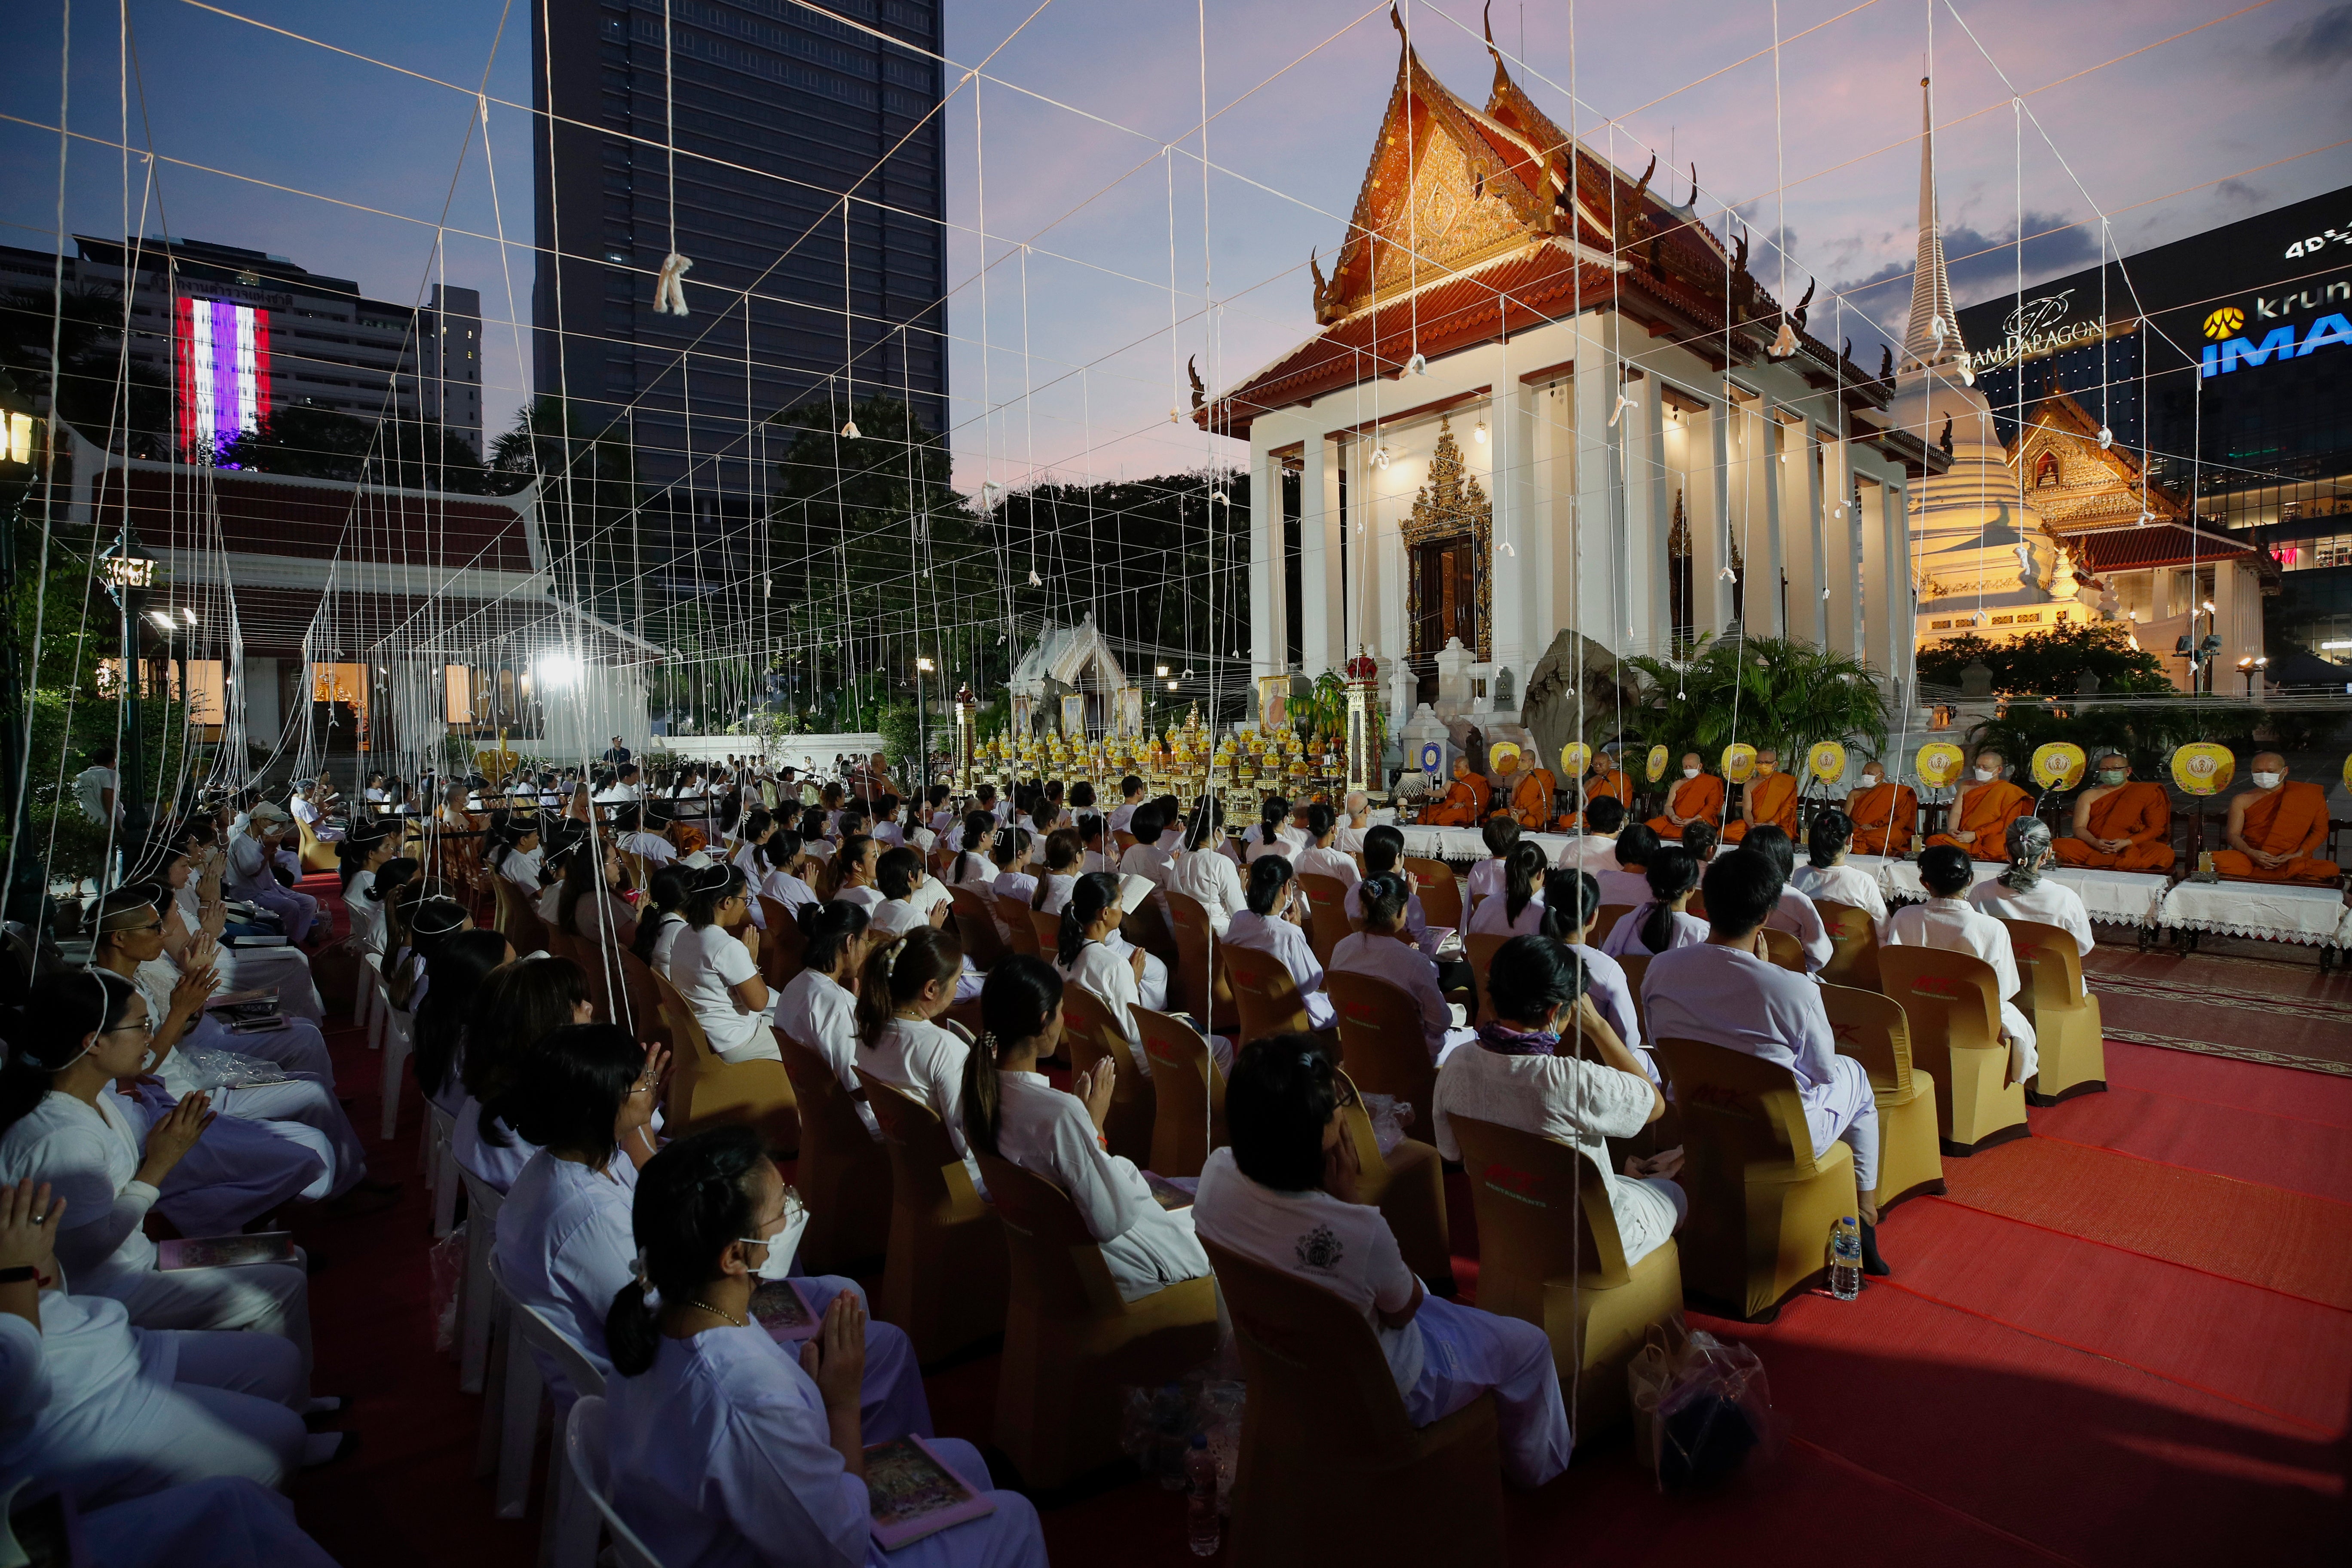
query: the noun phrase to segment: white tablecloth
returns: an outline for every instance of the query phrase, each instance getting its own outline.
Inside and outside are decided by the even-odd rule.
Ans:
[[[2156,912],[2168,879],[2161,874],[2059,868],[2045,871],[2042,875],[2074,890],[2082,897],[2089,918],[2097,922],[2138,925],[2155,923]],[[1928,897],[1915,863],[1897,858],[1849,855],[1846,863],[1874,876],[1889,902],[1922,902]],[[1973,888],[2001,876],[2008,868],[2004,862],[1972,861]]]
[[[1481,830],[1475,827],[1409,826],[1400,828],[1404,837],[1404,853],[1409,857],[1434,858],[1460,864],[1490,858]],[[1561,848],[1571,840],[1569,835],[1522,832],[1521,839],[1543,845],[1549,860],[1557,865]]]
[[[2311,945],[2352,946],[2352,911],[2345,908],[2341,890],[2334,886],[2306,886],[2232,881],[2208,883],[2186,881],[2174,888],[2163,900],[2158,923],[2168,927]]]

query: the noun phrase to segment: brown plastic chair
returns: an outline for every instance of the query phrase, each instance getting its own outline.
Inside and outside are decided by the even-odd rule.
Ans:
[[[1147,1169],[1164,1177],[1197,1177],[1209,1152],[1227,1143],[1224,1110],[1225,1082],[1207,1041],[1182,1018],[1139,1007],[1131,1008],[1152,1066],[1150,1083],[1155,1112]]]
[[[803,969],[807,939],[793,911],[779,900],[758,894],[765,925],[761,935],[759,966],[762,978],[772,991],[782,991]]]
[[[860,1068],[856,1071],[882,1131],[891,1163],[893,1194],[887,1261],[875,1314],[908,1332],[919,1363],[931,1364],[1003,1331],[1007,1300],[1008,1260],[1000,1216],[978,1193],[941,1121],[928,1106]]]
[[[1119,1458],[1126,1388],[1175,1381],[1215,1353],[1219,1339],[1216,1285],[1212,1275],[1181,1281],[1131,1301],[1124,1300],[1095,1240],[1064,1189],[1047,1179],[984,1152],[978,1156],[991,1201],[1001,1218],[1009,1253],[1010,1281],[992,1436],[996,1447],[1013,1460],[1026,1488],[1054,1489]]]
[[[1356,1143],[1360,1167],[1358,1191],[1360,1201],[1379,1208],[1397,1240],[1404,1263],[1425,1282],[1434,1282],[1442,1294],[1451,1295],[1454,1287],[1450,1246],[1450,1220],[1444,1195],[1442,1157],[1433,1144],[1410,1138],[1402,1139],[1390,1153],[1382,1154],[1369,1114],[1360,1103],[1358,1089],[1343,1073],[1339,1076],[1346,1088],[1345,1126]],[[1430,1111],[1417,1105],[1414,1113],[1425,1126]]]
[[[1126,941],[1158,958],[1172,972],[1181,958],[1173,929],[1168,915],[1156,898],[1148,899],[1136,910],[1125,915],[1121,923],[1121,932]]]
[[[2106,1089],[2102,1016],[2098,996],[2086,993],[2082,975],[2080,951],[2073,933],[2047,923],[2005,919],[2023,985],[2019,1007],[2033,1024],[2037,1038],[2038,1071],[2029,1089],[2038,1100],[2056,1100]]]
[[[1850,1151],[1839,1141],[1817,1160],[1793,1071],[1749,1056],[1696,1040],[1668,1037],[1654,1042],[1681,1111],[1685,1163],[1679,1181],[1689,1196],[1689,1216],[1679,1240],[1685,1287],[1748,1321],[1770,1321],[1784,1301],[1825,1273],[1831,1228],[1858,1207]]]
[[[1075,1073],[1090,1070],[1097,1060],[1109,1060],[1114,1069],[1114,1090],[1104,1134],[1109,1152],[1143,1165],[1149,1163],[1157,1112],[1154,1079],[1139,1069],[1124,1029],[1112,1014],[1110,1005],[1074,981],[1064,987],[1065,1044]]]
[[[985,971],[994,966],[1008,952],[992,912],[992,893],[985,897],[971,887],[954,886],[950,889],[955,926],[965,953],[976,968]]]
[[[1171,1003],[1195,1018],[1207,1017],[1211,1032],[1235,1035],[1240,1029],[1239,1016],[1231,984],[1222,964],[1212,961],[1218,943],[1204,907],[1189,895],[1171,889],[1167,895],[1172,913],[1180,963],[1171,970]],[[1201,994],[1203,974],[1209,975],[1210,995],[1204,1007]]]
[[[1637,1022],[1646,1041],[1651,1036],[1643,989],[1652,955],[1641,954],[1627,954],[1619,956],[1618,961],[1625,973],[1628,989],[1633,998]]]
[[[1417,891],[1427,924],[1459,931],[1465,922],[1461,886],[1452,867],[1441,860],[1406,856],[1402,862],[1402,868],[1418,879]]]
[[[615,1021],[607,958],[602,946],[594,942],[550,928],[547,939],[550,953],[568,959],[579,966],[585,977],[594,1017],[601,1021]]]
[[[299,830],[299,861],[305,874],[336,870],[340,865],[340,857],[334,847],[319,839],[310,824],[296,817],[296,824]]]
[[[1628,1417],[1627,1364],[1643,1345],[1650,1325],[1673,1322],[1684,1310],[1679,1255],[1671,1237],[1629,1267],[1602,1172],[1571,1146],[1528,1131],[1455,1114],[1448,1118],[1470,1181],[1479,1232],[1479,1306],[1544,1328],[1553,1346],[1555,1363],[1577,1414],[1580,1441]]]
[[[1376,976],[1341,972],[1326,972],[1327,994],[1334,1005],[1345,1071],[1361,1090],[1408,1101],[1425,1116],[1433,1105],[1437,1069],[1432,1062],[1419,1005],[1404,989]]]
[[[1055,960],[1058,947],[1060,914],[1031,909],[1026,912],[1039,957],[1049,963]]]
[[[623,988],[612,998],[617,1010],[613,1022],[634,1029],[641,1041],[658,1043],[668,1048],[673,1045],[668,1021],[663,1014],[656,973],[629,948],[614,948]]]
[[[856,1110],[857,1103],[819,1052],[778,1032],[780,1054],[797,1099],[802,1140],[793,1180],[810,1213],[799,1252],[802,1272],[809,1274],[846,1273],[850,1266],[884,1257],[889,1236],[893,1184],[888,1150],[868,1130]]]
[[[547,928],[535,910],[523,900],[520,890],[509,879],[493,871],[487,875],[497,910],[493,927],[505,936],[519,954],[546,950]]]
[[[1875,921],[1866,910],[1832,900],[1816,900],[1816,908],[1832,942],[1833,954],[1818,974],[1822,983],[1874,991],[1881,988]]]
[[[1939,1127],[1945,1153],[1966,1157],[1981,1149],[2029,1133],[2022,1086],[2008,1083],[2011,1054],[2001,1039],[1998,980],[1990,963],[1971,954],[1909,945],[1882,946],[1879,957],[1885,994],[1901,1004],[1907,1017],[1913,1066],[1936,1079]]]
[[[1226,942],[1217,947],[1234,994],[1241,1039],[1245,1042],[1285,1032],[1312,1033],[1311,1026],[1297,984],[1281,960],[1269,952]]]
[[[1593,933],[1596,945],[1609,937],[1620,921],[1638,906],[1628,904],[1603,904],[1597,910]]]
[[[1424,1428],[1411,1426],[1386,1358],[1365,1316],[1331,1291],[1204,1240],[1233,1323],[1249,1391],[1232,1496],[1233,1563],[1240,1568],[1291,1568],[1311,1563],[1487,1564],[1503,1559],[1503,1498],[1495,1405],[1490,1393]]]
[[[1328,970],[1338,942],[1352,933],[1353,927],[1346,910],[1347,885],[1335,877],[1315,873],[1300,873],[1298,879],[1307,896],[1309,909],[1308,942],[1318,961]]]
[[[1863,1065],[1872,1083],[1879,1126],[1879,1172],[1874,1200],[1882,1214],[1904,1199],[1920,1193],[1942,1194],[1946,1191],[1936,1110],[1936,1086],[1933,1078],[1912,1068],[1908,1022],[1902,1005],[1877,992],[1825,984],[1821,992],[1841,1056],[1852,1057]]]
[[[1474,1021],[1482,1024],[1494,1021],[1496,1016],[1492,1010],[1488,975],[1493,960],[1502,945],[1511,939],[1507,933],[1465,933],[1462,939],[1465,952],[1473,973],[1477,1002]]]
[[[768,1148],[784,1157],[797,1150],[800,1134],[796,1101],[790,1079],[778,1060],[756,1059],[730,1064],[716,1056],[695,1013],[665,975],[652,974],[661,1012],[669,1028],[672,1056],[666,1109],[666,1133],[674,1138],[717,1125],[745,1123],[757,1128]]]
[[[1769,961],[1774,964],[1800,974],[1808,973],[1803,944],[1795,934],[1769,926],[1761,928]]]
[[[1036,912],[1024,900],[998,893],[995,899],[996,910],[1004,928],[1011,932],[1008,947],[1011,952],[1031,957],[1040,957],[1037,928],[1031,917]]]
[[[1113,829],[1112,836],[1115,850],[1111,858],[1115,864],[1136,842],[1135,837],[1125,829]]]

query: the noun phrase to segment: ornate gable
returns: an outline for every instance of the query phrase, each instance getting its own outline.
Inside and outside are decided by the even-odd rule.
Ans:
[[[2099,447],[2097,421],[2072,397],[2061,393],[2040,401],[2027,416],[2020,439],[2012,439],[2011,458],[2014,470],[2021,476],[2031,505],[2056,533],[2135,522],[2143,511],[2140,469],[2134,455],[2119,446]],[[2189,510],[2171,493],[2151,484],[2147,489],[2145,510],[2159,521],[2187,521]]]

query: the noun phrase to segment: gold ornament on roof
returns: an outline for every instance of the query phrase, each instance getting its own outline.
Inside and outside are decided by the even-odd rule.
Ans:
[[[1402,527],[1402,541],[1410,561],[1407,625],[1420,625],[1425,593],[1438,591],[1436,585],[1422,584],[1418,551],[1421,545],[1460,537],[1472,542],[1475,598],[1476,658],[1483,662],[1492,658],[1492,507],[1475,475],[1467,471],[1447,417],[1441,417],[1440,430],[1427,475]]]

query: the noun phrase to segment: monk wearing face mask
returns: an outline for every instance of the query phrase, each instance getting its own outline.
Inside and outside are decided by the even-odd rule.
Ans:
[[[1854,854],[1889,856],[1906,853],[1917,831],[1918,805],[1916,792],[1908,786],[1887,783],[1884,763],[1874,761],[1864,765],[1858,787],[1848,794],[1844,811],[1855,826],[1850,850]]]
[[[2329,815],[2322,785],[2288,780],[2286,761],[2279,753],[2264,752],[2252,759],[2251,787],[2231,800],[2225,833],[2229,847],[2212,852],[2212,868],[2224,878],[2265,881],[2324,884],[2336,882],[2342,873],[2335,863],[2312,858],[2328,833]]]
[[[1767,747],[1758,752],[1753,773],[1745,788],[1741,816],[1725,825],[1722,837],[1725,843],[1740,843],[1751,827],[1769,825],[1780,827],[1794,841],[1801,837],[1798,828],[1798,778],[1780,771],[1777,750]]]
[[[2095,785],[2082,792],[2074,809],[2073,837],[2058,840],[2052,846],[2060,863],[2073,867],[2159,872],[2172,868],[2177,854],[2169,843],[2172,807],[2161,784],[2131,779],[2128,761],[2119,752],[2106,752],[2097,759]]]
[[[1949,832],[1930,837],[1929,846],[1948,845],[1964,848],[1976,859],[2000,862],[2007,861],[2006,837],[2009,823],[2032,812],[2033,797],[2002,776],[2006,770],[2005,758],[1989,747],[1977,754],[1973,777],[1954,802],[1948,820],[1955,825]]]
[[[1703,822],[1711,827],[1719,827],[1727,793],[1723,779],[1704,771],[1702,758],[1694,752],[1682,758],[1682,778],[1668,793],[1664,815],[1651,819],[1649,826],[1663,837],[1679,841],[1685,826],[1694,822]]]

